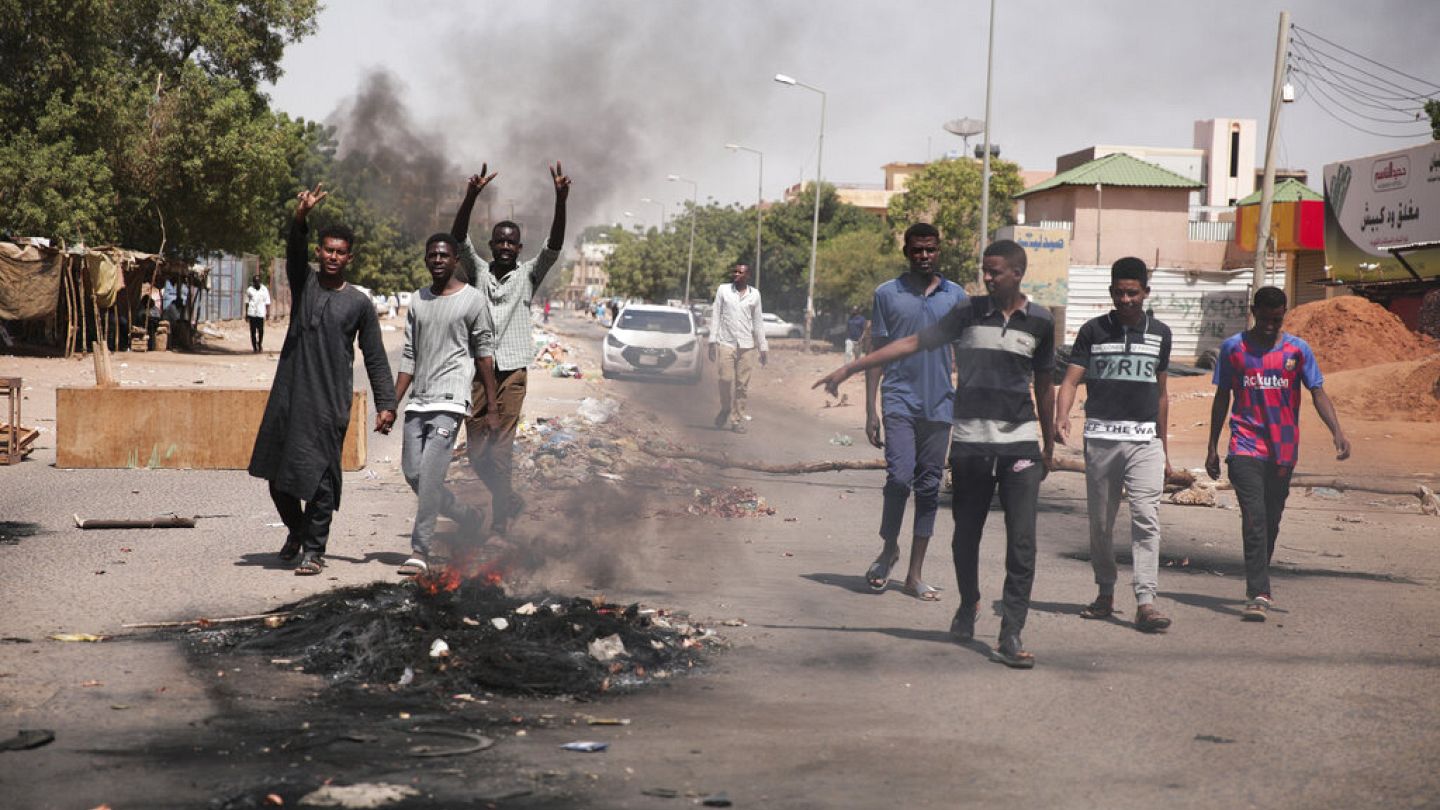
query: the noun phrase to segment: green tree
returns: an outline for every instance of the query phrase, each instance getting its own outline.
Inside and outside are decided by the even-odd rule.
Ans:
[[[292,180],[287,122],[272,112],[257,85],[277,78],[284,46],[313,31],[317,0],[0,0],[0,119],[7,123],[0,135],[0,207],[9,230],[95,244],[117,243],[190,257],[221,251],[274,253],[275,247],[272,202]]]
[[[906,262],[890,235],[878,229],[857,229],[836,236],[826,241],[819,251],[819,264],[825,271],[817,276],[816,296],[819,308],[832,313],[846,312],[853,306],[862,306],[868,310],[875,288],[885,281],[892,279],[905,270]]]
[[[940,267],[946,277],[963,284],[978,279],[980,202],[982,187],[982,167],[979,161],[963,158],[933,162],[907,179],[905,192],[891,199],[889,210],[890,224],[897,234],[915,222],[930,222],[942,232]],[[1018,164],[995,159],[991,165],[989,231],[1015,222],[1013,196],[1023,189]]]
[[[1423,108],[1424,113],[1428,116],[1432,130],[1432,139],[1440,142],[1440,100],[1430,99],[1424,103]]]

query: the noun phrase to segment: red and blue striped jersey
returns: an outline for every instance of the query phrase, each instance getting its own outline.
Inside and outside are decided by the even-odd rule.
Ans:
[[[1213,383],[1232,392],[1229,457],[1242,456],[1270,460],[1281,466],[1294,467],[1298,458],[1299,436],[1300,384],[1312,390],[1323,385],[1323,377],[1310,347],[1300,338],[1283,332],[1271,348],[1252,345],[1243,332],[1227,339],[1218,350]]]

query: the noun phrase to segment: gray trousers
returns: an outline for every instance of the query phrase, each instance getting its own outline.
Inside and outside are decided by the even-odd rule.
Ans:
[[[419,498],[411,538],[412,552],[418,555],[428,555],[438,516],[442,514],[455,520],[462,519],[464,510],[458,508],[455,497],[444,485],[462,415],[449,412],[425,412],[405,414],[401,467],[404,478]]]
[[[1158,509],[1164,481],[1165,457],[1163,445],[1158,439],[1143,443],[1100,439],[1085,439],[1085,456],[1091,556],[1096,583],[1102,594],[1113,594],[1117,573],[1112,537],[1123,487],[1129,504],[1133,577],[1132,581],[1137,605],[1153,604],[1157,588],[1160,533]]]

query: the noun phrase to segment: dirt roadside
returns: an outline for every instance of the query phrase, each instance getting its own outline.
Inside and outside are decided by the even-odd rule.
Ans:
[[[1058,473],[1044,487],[1040,568],[1026,640],[1041,662],[1033,673],[1014,673],[986,662],[1002,568],[1003,528],[993,519],[981,552],[986,605],[976,648],[955,646],[944,635],[955,593],[945,543],[932,548],[927,577],[947,590],[938,606],[863,591],[860,574],[874,553],[881,474],[869,471],[788,478],[717,469],[714,482],[756,487],[779,513],[738,519],[651,516],[582,533],[608,567],[557,559],[512,585],[679,607],[721,625],[733,647],[700,675],[594,703],[507,700],[434,706],[404,695],[332,704],[318,681],[259,660],[219,669],[170,642],[133,639],[90,645],[46,641],[53,632],[116,632],[123,623],[257,612],[331,587],[394,578],[414,499],[397,476],[398,436],[373,438],[369,469],[346,476],[346,507],[336,519],[335,562],[318,581],[295,578],[269,561],[280,538],[264,488],[240,472],[55,471],[52,432],[28,463],[0,470],[6,520],[36,524],[38,532],[0,547],[4,606],[0,635],[28,641],[0,643],[0,710],[14,728],[54,728],[57,742],[34,751],[0,753],[0,786],[23,807],[256,807],[268,791],[293,800],[326,779],[410,783],[428,795],[394,807],[672,807],[723,790],[740,807],[864,807],[897,802],[919,807],[1006,803],[1015,806],[1343,806],[1379,800],[1409,803],[1436,795],[1435,676],[1440,565],[1433,552],[1434,520],[1376,496],[1293,495],[1278,553],[1279,620],[1257,628],[1239,623],[1238,517],[1233,510],[1166,507],[1162,603],[1177,620],[1167,637],[1140,636],[1122,622],[1086,623],[1074,615],[1091,594],[1082,478]],[[848,384],[851,406],[831,408],[808,384],[838,362],[838,354],[805,356],[785,344],[755,379],[753,428],[746,437],[712,431],[713,388],[535,376],[529,399],[531,417],[572,415],[583,396],[608,396],[650,412],[697,446],[764,459],[867,458],[859,383]],[[1360,422],[1342,409],[1357,457],[1334,470],[1347,475],[1431,472],[1439,443],[1430,425]],[[135,384],[265,385],[273,359],[228,354],[120,357]],[[459,724],[500,740],[489,752],[432,766],[399,757],[388,740],[416,723]],[[187,532],[82,533],[65,524],[78,503],[97,513],[187,510],[220,515]],[[53,386],[88,382],[88,361],[24,360],[29,413],[53,419]],[[1178,399],[1171,419],[1182,464],[1199,466],[1208,411],[1208,398]],[[1323,426],[1306,421],[1303,468],[1327,470]],[[557,514],[531,514],[527,536],[577,531]],[[604,754],[570,754],[557,746],[578,738],[610,742]],[[585,322],[559,322],[582,352],[597,339]],[[628,726],[588,727],[583,715],[624,717]],[[1176,395],[1204,393],[1203,384],[1176,381]]]

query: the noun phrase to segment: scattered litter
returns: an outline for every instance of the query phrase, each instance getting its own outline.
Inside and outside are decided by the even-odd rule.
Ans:
[[[593,726],[630,726],[631,720],[627,718],[603,718],[588,716],[585,718],[588,725]]]
[[[609,398],[598,399],[586,396],[579,404],[577,411],[580,417],[590,424],[603,424],[611,419],[620,409],[620,404],[617,400]]]
[[[383,783],[359,783],[351,785],[326,785],[302,797],[298,802],[301,806],[350,808],[354,810],[371,810],[422,795],[420,790],[412,786]]]
[[[590,642],[587,649],[590,656],[600,662],[608,662],[618,657],[628,655],[622,640],[618,634],[596,639]]]
[[[395,685],[403,687],[411,685],[414,681],[415,675],[414,671],[412,667],[407,666]]]
[[[108,636],[84,633],[60,633],[48,636],[49,639],[64,642],[100,642],[106,640]]]
[[[267,806],[284,806],[284,799],[277,794],[271,793],[265,796],[263,802]]]
[[[575,741],[560,745],[562,749],[574,752],[582,752],[587,753],[602,752],[608,749],[609,744],[604,742],[592,741]]]
[[[28,730],[21,729],[14,737],[4,740],[0,740],[0,751],[17,751],[34,749],[48,744],[54,741],[55,735],[53,731],[44,729]]]
[[[1311,487],[1308,494],[1311,496],[1326,499],[1337,499],[1341,497],[1340,491],[1330,487],[1318,486],[1320,487]]]
[[[1339,522],[1358,524],[1366,522],[1362,517],[1349,515],[1336,515],[1336,521]]]
[[[702,806],[711,807],[731,807],[733,803],[729,798],[727,794],[723,792],[719,792],[705,797],[701,801]]]
[[[504,631],[510,626],[509,621],[503,617],[495,617],[491,619],[491,625],[497,630]]]
[[[722,626],[735,627],[742,627],[747,626],[745,621],[742,619],[728,619],[721,622]]]
[[[837,433],[830,438],[829,443],[837,446],[848,447],[854,444],[853,440],[849,435]]]
[[[766,505],[765,500],[752,489],[743,487],[731,487],[723,489],[694,489],[693,494],[693,501],[686,511],[693,515],[703,515],[733,518],[775,514],[775,509]]]
[[[678,790],[667,788],[648,788],[642,790],[641,794],[647,796],[670,799],[677,798],[681,795]]]
[[[83,688],[91,688],[103,686],[103,682],[93,679],[83,681],[80,685]]]
[[[442,639],[436,639],[432,644],[429,651],[430,658],[440,658],[449,657],[450,653],[449,645]]]
[[[518,615],[527,616],[535,614],[538,608],[536,606],[533,602],[526,602],[525,604],[515,609],[514,613]]]

